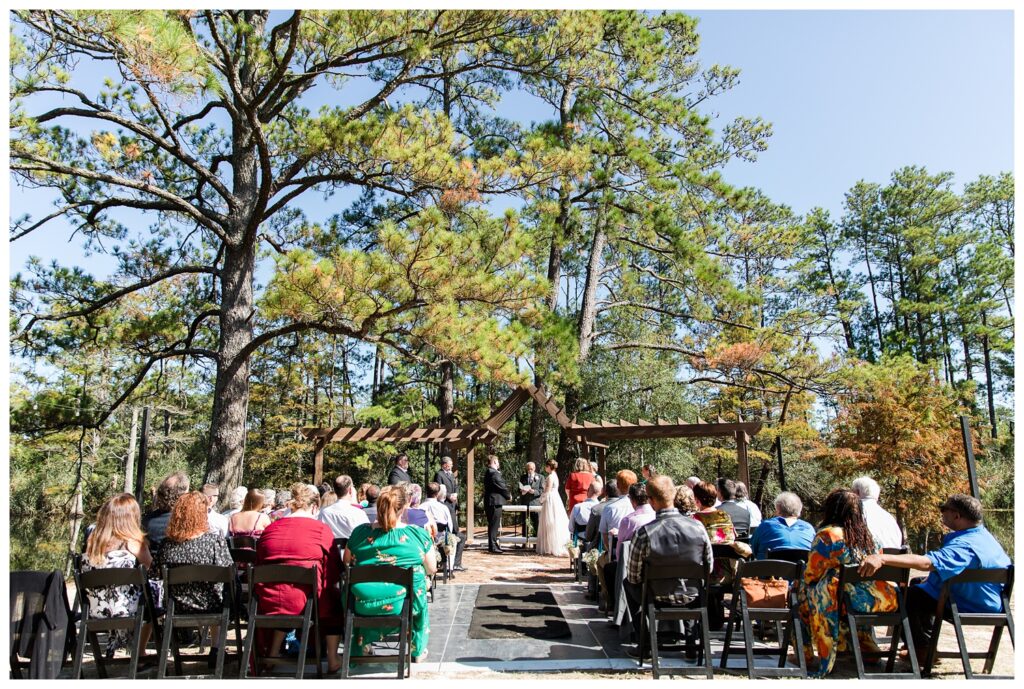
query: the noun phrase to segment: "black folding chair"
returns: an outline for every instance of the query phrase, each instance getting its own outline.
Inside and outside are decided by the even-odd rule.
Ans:
[[[921,678],[906,609],[905,595],[909,580],[909,569],[885,566],[869,576],[860,575],[858,563],[842,567],[839,578],[840,614],[847,618],[851,644],[855,659],[859,679],[886,679]],[[870,612],[858,612],[854,610],[847,586],[870,581],[888,582],[896,589],[897,607],[896,611]],[[893,630],[889,642],[890,646],[886,671],[881,673],[867,673],[857,633],[860,626],[872,628],[876,626],[889,626]],[[901,633],[905,638],[912,669],[910,673],[894,671]]]
[[[733,648],[732,639],[735,627],[741,624],[749,678],[764,677],[806,677],[807,671],[803,648],[804,642],[802,625],[799,617],[796,590],[802,580],[804,567],[803,563],[778,560],[741,561],[736,572],[732,606],[726,630],[725,639],[719,667],[726,670],[730,652]],[[743,578],[766,580],[771,579],[784,580],[789,584],[784,607],[751,607],[742,586]],[[780,631],[778,648],[755,648],[753,626],[755,620],[762,623],[773,622],[778,626],[783,622],[788,622],[784,636]],[[779,653],[778,666],[773,668],[756,668],[753,655],[760,654],[773,655]],[[798,659],[798,668],[785,667],[791,639]]]
[[[722,583],[709,584],[709,611],[715,611],[714,617],[720,617],[724,625],[725,617],[725,611],[732,608],[732,600],[727,607],[725,601],[725,595],[732,595],[733,587],[732,581],[728,575]],[[712,544],[712,554],[716,563],[721,562],[726,570],[733,572],[737,569],[738,565],[746,559],[742,556],[729,544]],[[715,631],[720,631],[721,627],[716,622],[714,626]]]
[[[985,658],[985,664],[981,672],[991,679],[1010,678],[991,675],[998,650],[1003,628],[1007,629],[1014,649],[1014,626],[1010,602],[1014,580],[1014,565],[1005,568],[995,569],[970,569],[945,581],[938,601],[931,643],[926,657],[924,674],[929,677],[935,658],[960,658],[966,679],[975,679],[970,663],[971,658]],[[1002,611],[995,613],[961,613],[951,591],[952,586],[965,583],[986,583],[1002,585],[1001,599]],[[984,652],[969,652],[963,630],[963,626],[992,626],[993,632],[988,650]],[[937,646],[944,616],[953,623],[958,645],[958,652],[940,652]]]
[[[441,567],[439,571],[442,578],[442,583],[447,584],[454,576],[452,569],[452,559],[454,556],[454,552],[450,552],[447,546],[443,546],[446,535],[451,532],[449,524],[437,523],[438,533],[435,544],[441,556]],[[436,584],[437,572],[433,577]]]
[[[235,626],[238,657],[242,657],[242,636],[235,597],[236,569],[232,566],[186,565],[164,568],[164,592],[166,603],[166,613],[157,676],[159,680],[166,676],[168,649],[173,653],[175,674],[179,676],[183,675],[180,647],[174,632],[175,628],[196,629],[215,625],[219,627],[216,664],[214,676],[218,679],[223,678],[228,626],[233,621]],[[183,613],[176,610],[174,592],[176,588],[197,583],[222,584],[223,605],[220,611],[205,613]]]
[[[353,631],[355,626],[363,627],[386,628],[399,627],[399,643],[397,659],[398,668],[397,679],[403,679],[411,674],[411,643],[413,596],[413,569],[389,565],[365,565],[349,567],[345,591],[345,620],[344,645],[342,665],[342,678],[349,678],[350,664],[388,664],[395,661],[396,656],[378,656],[352,657]],[[363,583],[388,583],[404,587],[405,595],[401,608],[392,614],[376,616],[360,615],[356,613],[355,602],[352,586]]]
[[[227,538],[229,549],[240,549],[255,550],[257,539],[251,536],[231,536]]]
[[[272,666],[291,662],[288,658],[274,657],[259,658],[258,649],[254,651],[257,629],[297,630],[300,635],[300,644],[295,678],[303,679],[310,637],[314,639],[317,678],[323,677],[321,664],[323,655],[321,649],[317,599],[317,583],[318,577],[316,568],[286,565],[255,565],[249,569],[249,588],[248,627],[241,664],[240,676],[243,680],[249,677],[250,657],[254,666],[259,669],[260,664]],[[289,584],[306,589],[306,600],[302,614],[294,615],[259,613],[259,598],[256,592],[258,584]]]
[[[806,565],[810,553],[810,549],[790,548],[780,548],[776,549],[768,549],[766,552],[766,559],[773,560],[781,560],[796,563],[800,563]]]
[[[65,581],[61,570],[47,571],[12,571],[9,575],[10,625],[10,658],[12,679],[23,679],[22,671],[27,670],[30,679],[56,679],[67,660],[73,653],[76,645],[74,620],[68,603]],[[27,664],[21,658],[28,658]],[[53,601],[58,596],[60,601]]]
[[[644,564],[640,615],[639,654],[639,666],[643,665],[646,643],[650,643],[653,676],[656,680],[661,674],[700,675],[713,679],[712,654],[710,644],[708,606],[708,584],[710,577],[710,566],[709,562],[693,563],[656,564],[648,561]],[[663,620],[682,621],[696,621],[700,626],[701,640],[696,667],[661,668],[659,661],[657,635],[658,623]],[[682,578],[690,585],[695,585],[698,592],[697,605],[684,606],[657,602],[655,589],[658,582],[676,582]]]
[[[81,615],[72,673],[73,678],[81,678],[86,639],[90,642],[96,664],[98,678],[107,679],[106,662],[118,662],[105,660],[96,632],[112,633],[121,630],[130,630],[131,636],[129,643],[128,678],[136,679],[139,658],[145,652],[141,645],[141,634],[145,618],[149,617],[153,626],[153,640],[159,644],[161,636],[150,594],[145,566],[140,565],[134,568],[104,568],[75,573],[76,587],[80,595]],[[102,618],[91,617],[88,593],[112,587],[134,587],[140,591],[140,599],[134,615]]]
[[[578,548],[578,556],[573,560],[572,567],[572,572],[577,583],[582,582],[583,571],[585,568],[583,563],[582,556],[586,549],[584,536],[587,526],[573,523],[572,538],[573,545]]]

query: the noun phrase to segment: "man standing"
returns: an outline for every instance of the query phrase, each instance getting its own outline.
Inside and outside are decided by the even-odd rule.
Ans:
[[[441,467],[435,474],[434,481],[445,488],[446,494],[444,503],[450,513],[452,533],[461,538],[457,546],[453,569],[457,571],[466,571],[462,564],[462,557],[465,540],[459,532],[458,503],[458,480],[452,471],[453,461],[451,457],[445,456],[441,460]]]
[[[388,485],[395,485],[399,483],[412,483],[412,480],[408,472],[409,460],[408,456],[404,453],[400,453],[395,460],[395,464],[390,473],[388,479]]]
[[[632,545],[626,567],[626,579],[624,583],[624,593],[631,616],[635,638],[640,639],[641,605],[644,566],[650,564],[663,565],[707,562],[709,572],[713,562],[712,548],[707,532],[698,520],[682,516],[674,506],[675,486],[669,476],[656,476],[647,483],[648,502],[655,511],[655,520],[638,528],[632,538]],[[674,582],[663,581],[653,590],[656,602],[687,605],[699,603],[699,589],[693,582],[678,580]],[[685,626],[685,645],[687,658],[696,656],[696,624],[688,621]],[[626,649],[632,657],[638,657],[638,648]]]
[[[540,505],[540,497],[542,489],[542,478],[540,474],[536,473],[536,468],[533,462],[526,463],[526,472],[520,478],[520,494],[519,502],[527,506],[536,505]],[[533,527],[533,533],[536,537],[539,521],[539,512],[530,512],[528,506],[529,521]],[[524,536],[529,537],[529,533],[525,533]],[[527,547],[525,543],[523,547]]]
[[[326,507],[319,512],[318,520],[330,528],[335,538],[341,538],[348,539],[356,526],[370,522],[364,509],[357,505],[356,492],[352,478],[347,475],[340,475],[335,479],[333,489],[338,499],[335,503]]]
[[[859,572],[868,577],[885,565],[929,572],[927,579],[916,578],[907,590],[906,603],[911,632],[919,663],[923,665],[930,646],[938,599],[944,582],[968,569],[991,569],[1006,568],[1012,564],[1003,548],[983,525],[983,512],[980,500],[964,494],[953,494],[940,508],[942,524],[951,531],[944,536],[942,548],[922,555],[893,555],[875,554],[864,557]],[[966,583],[952,586],[951,595],[961,613],[993,613],[1002,611],[1001,586],[990,583]]]
[[[860,499],[863,516],[869,530],[881,547],[899,548],[903,543],[903,535],[896,519],[877,503],[880,495],[880,488],[877,482],[868,476],[862,476],[852,483],[852,490],[857,493]]]
[[[210,531],[216,533],[222,537],[227,537],[229,528],[229,521],[227,517],[215,511],[215,507],[219,498],[220,493],[218,484],[208,483],[203,486],[202,491],[208,502],[208,523]]]
[[[494,455],[488,455],[488,467],[484,476],[484,503],[488,526],[488,551],[494,553],[504,552],[500,547],[497,540],[501,522],[502,506],[512,497],[498,467],[499,463],[498,457]]]

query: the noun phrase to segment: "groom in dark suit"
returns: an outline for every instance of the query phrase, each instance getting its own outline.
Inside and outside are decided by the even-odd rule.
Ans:
[[[459,533],[458,510],[458,480],[452,472],[453,462],[452,457],[444,456],[441,460],[441,468],[435,473],[434,481],[445,488],[446,492],[445,505],[448,509],[451,517],[452,531],[455,535],[461,537],[456,549],[454,564],[455,571],[464,571],[462,564],[462,558],[464,547],[464,539]]]
[[[509,490],[498,468],[499,464],[498,456],[488,455],[488,467],[484,476],[484,502],[488,525],[488,551],[494,553],[500,553],[504,552],[500,547],[497,540],[501,521],[502,507],[511,497]]]
[[[388,485],[395,485],[399,483],[412,483],[411,478],[408,472],[409,462],[409,457],[404,453],[400,453],[395,460],[395,464],[390,473],[388,479]]]

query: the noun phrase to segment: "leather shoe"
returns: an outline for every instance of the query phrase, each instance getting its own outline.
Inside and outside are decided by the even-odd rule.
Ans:
[[[452,568],[452,571],[457,572],[464,572],[469,571],[464,566],[460,565],[457,565]]]
[[[626,654],[631,658],[636,659],[641,659],[639,645],[633,644],[635,645],[627,646],[625,649]]]
[[[502,553],[506,552],[504,549],[499,546],[498,546],[491,552],[498,553]]]

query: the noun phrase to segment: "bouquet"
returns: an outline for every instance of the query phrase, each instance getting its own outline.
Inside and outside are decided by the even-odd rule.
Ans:
[[[599,555],[598,549],[594,548],[584,553],[582,557],[583,561],[587,566],[591,574],[597,575],[597,563]]]
[[[579,546],[575,544],[570,540],[564,545],[567,551],[571,560],[575,560],[579,556],[580,552]]]

